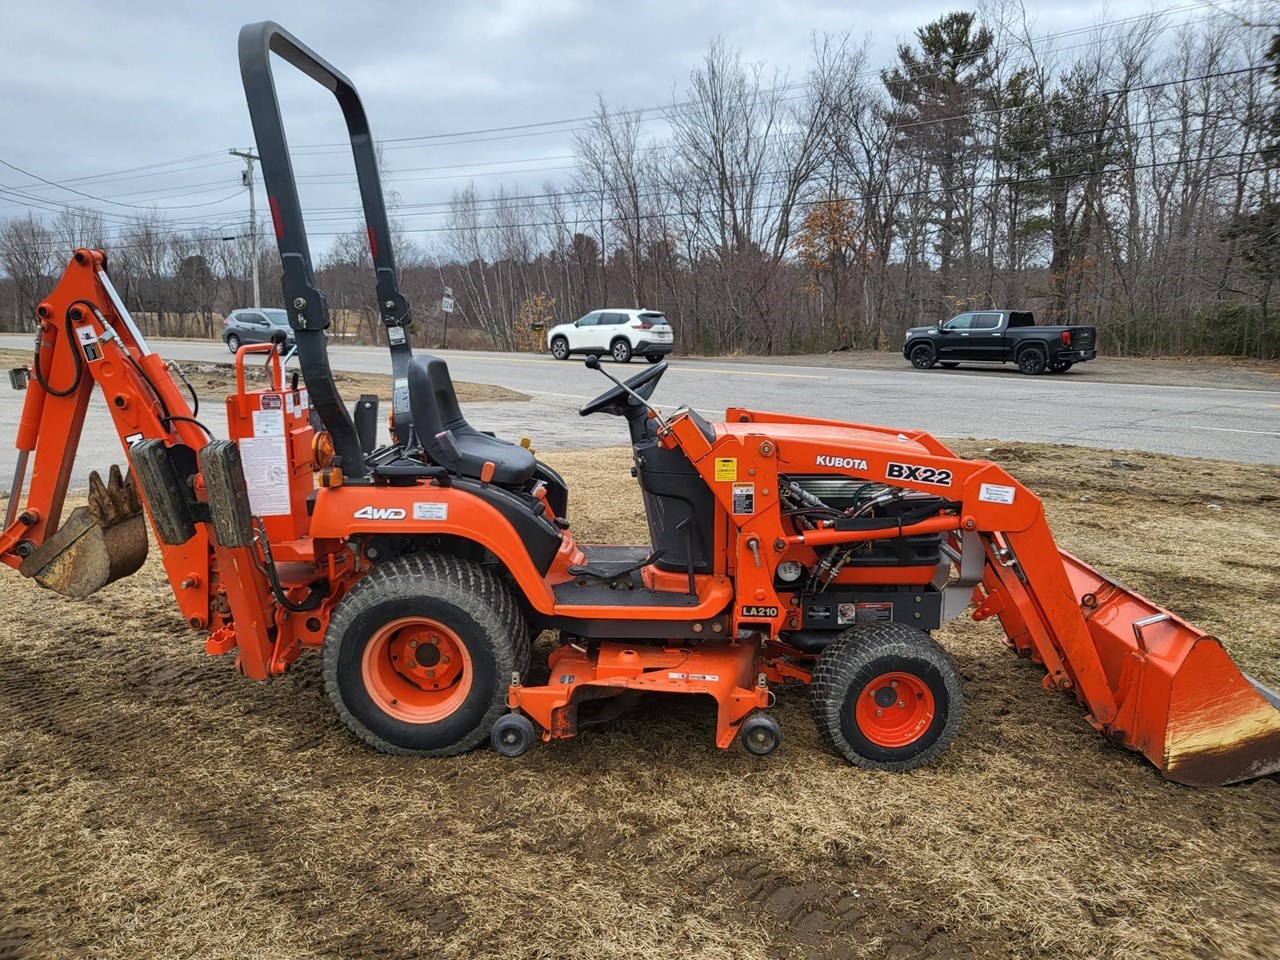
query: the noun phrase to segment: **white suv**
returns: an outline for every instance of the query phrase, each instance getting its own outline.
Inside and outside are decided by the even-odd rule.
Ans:
[[[655,363],[674,349],[673,332],[664,314],[654,311],[630,309],[609,309],[593,311],[574,322],[555,326],[548,331],[547,342],[551,353],[557,360],[566,360],[573,354],[609,355],[617,362],[628,363],[634,355],[643,355],[650,363]]]

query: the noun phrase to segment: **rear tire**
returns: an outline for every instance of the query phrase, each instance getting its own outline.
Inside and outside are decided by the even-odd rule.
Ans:
[[[1054,373],[1064,373],[1070,370],[1074,365],[1074,361],[1054,361],[1049,363],[1048,368],[1049,372]]]
[[[632,357],[632,350],[629,342],[623,338],[619,338],[612,343],[610,349],[611,356],[615,362],[622,363],[629,363]]]
[[[1022,350],[1017,356],[1017,364],[1021,373],[1025,375],[1038,375],[1044,372],[1047,367],[1047,360],[1043,351],[1035,347],[1029,347]]]
[[[569,357],[569,349],[567,339],[563,337],[555,337],[551,343],[551,352],[553,357],[558,360],[567,360]]]
[[[480,565],[448,555],[418,554],[387,562],[358,582],[335,609],[322,649],[322,670],[326,692],[343,722],[358,738],[379,751],[400,755],[445,756],[463,753],[485,742],[496,720],[507,711],[506,694],[514,672],[524,675],[529,659],[528,628],[509,586]]]
[[[663,358],[663,356],[659,354],[650,354],[646,355],[646,359],[649,363],[654,364],[660,362]]]
[[[936,354],[933,346],[928,343],[921,343],[912,347],[909,353],[909,360],[916,369],[928,369],[933,367],[937,362]]]
[[[229,349],[233,354],[237,353],[241,345],[241,340],[235,333],[227,335],[226,342]]]
[[[929,764],[944,752],[956,736],[963,713],[963,696],[959,674],[946,652],[926,633],[894,622],[860,624],[839,634],[818,658],[810,687],[810,706],[820,736],[829,749],[857,767],[899,772]]]

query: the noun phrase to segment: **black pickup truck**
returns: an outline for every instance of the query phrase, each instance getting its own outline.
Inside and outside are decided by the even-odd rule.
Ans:
[[[902,355],[918,369],[928,369],[937,364],[950,368],[962,362],[1015,362],[1022,374],[1037,375],[1047,370],[1053,373],[1066,372],[1076,363],[1093,359],[1096,354],[1096,332],[1093,326],[1036,326],[1031,311],[989,310],[964,313],[932,326],[911,328],[906,333]]]

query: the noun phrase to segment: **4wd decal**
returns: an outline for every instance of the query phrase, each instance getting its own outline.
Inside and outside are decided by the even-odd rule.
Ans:
[[[406,510],[401,508],[386,508],[366,506],[354,511],[354,519],[394,521],[404,520],[407,515]]]
[[[776,618],[779,614],[779,608],[776,606],[757,606],[743,605],[740,609],[740,618],[752,618],[771,619]]]
[[[951,470],[935,468],[917,465],[889,462],[886,471],[886,477],[891,480],[924,483],[942,486],[948,486],[952,484],[953,475]]]
[[[866,459],[842,457],[826,455],[820,455],[816,457],[816,465],[844,469],[868,470],[868,465]]]

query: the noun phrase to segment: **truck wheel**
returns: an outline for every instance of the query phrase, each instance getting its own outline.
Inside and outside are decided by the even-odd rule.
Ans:
[[[943,753],[957,734],[964,707],[959,673],[947,654],[927,633],[893,622],[859,624],[839,634],[818,658],[810,688],[810,707],[820,736],[829,748],[855,766],[888,771],[906,771],[928,764]]]
[[[619,363],[629,363],[632,357],[632,352],[630,344],[625,338],[617,338],[611,345],[611,355],[614,360]]]
[[[381,752],[405,755],[446,756],[465,752],[485,742],[495,721],[507,711],[506,695],[513,673],[526,670],[529,654],[528,628],[509,587],[481,566],[449,555],[418,554],[387,562],[358,582],[338,605],[328,627],[322,651],[322,670],[326,691],[340,718],[357,737]]]
[[[1046,357],[1043,351],[1035,347],[1029,347],[1022,350],[1017,357],[1017,364],[1020,372],[1026,375],[1038,375],[1044,372],[1047,367]]]
[[[1048,370],[1052,373],[1064,373],[1070,370],[1074,365],[1074,361],[1053,361],[1048,364]]]
[[[909,358],[912,365],[918,369],[928,369],[934,366],[937,361],[934,349],[932,345],[927,343],[921,343],[912,347],[909,354]]]
[[[569,357],[569,349],[567,341],[564,337],[555,337],[551,343],[551,352],[554,358],[558,360],[567,360]]]

